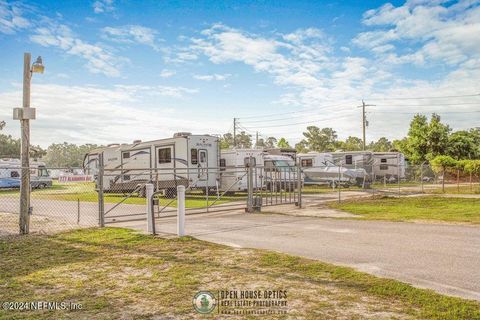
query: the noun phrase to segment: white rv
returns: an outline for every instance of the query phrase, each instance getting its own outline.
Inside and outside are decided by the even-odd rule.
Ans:
[[[389,181],[396,181],[398,175],[401,179],[405,179],[405,170],[406,165],[405,158],[403,154],[398,152],[373,152],[373,173],[376,179],[386,179]]]
[[[261,149],[225,149],[221,150],[220,163],[220,190],[223,191],[233,192],[240,191],[247,191],[248,187],[247,183],[247,171],[245,167],[246,159],[253,156],[256,166],[263,167],[264,159],[264,151]],[[260,170],[256,169],[257,174],[256,178],[260,183]]]
[[[0,159],[0,188],[20,188],[21,168],[21,161],[18,159]],[[52,180],[43,162],[34,161],[30,163],[30,184],[33,189],[41,189],[52,186]]]
[[[243,191],[247,191],[248,187],[248,183],[247,170],[245,166],[246,159],[252,156],[255,160],[256,167],[254,170],[254,188],[259,189],[277,190],[290,188],[292,191],[297,183],[296,176],[296,168],[294,160],[290,156],[282,155],[272,155],[261,149],[227,149],[221,150],[220,165],[220,190],[230,192]]]
[[[209,135],[193,135],[189,133],[177,133],[171,138],[163,139],[145,142],[136,141],[132,144],[116,144],[94,150],[86,155],[84,161],[84,166],[86,173],[96,175],[98,171],[98,156],[103,153],[104,169],[103,189],[107,192],[131,192],[138,189],[140,195],[144,195],[144,184],[150,182],[154,184],[157,190],[165,190],[167,195],[174,196],[178,185],[190,186],[192,188],[214,189],[217,185],[219,160],[219,138]]]

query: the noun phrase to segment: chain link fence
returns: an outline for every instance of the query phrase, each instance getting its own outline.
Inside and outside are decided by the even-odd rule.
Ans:
[[[30,196],[29,228],[31,233],[52,233],[70,229],[98,226],[98,197],[95,188],[95,183],[92,176],[75,174],[82,171],[78,168],[47,168],[29,167],[30,175],[31,197]],[[0,236],[7,236],[19,233],[20,201],[20,186],[21,168],[16,167],[1,166],[0,171]]]
[[[379,164],[371,165],[365,164],[363,165],[339,165],[302,167],[303,179],[305,185],[303,193],[309,195],[336,192],[340,193],[338,200],[342,201],[341,192],[347,196],[351,195],[366,196],[410,196],[426,194],[480,194],[480,176],[459,169],[455,169],[443,172],[426,164],[418,165]]]

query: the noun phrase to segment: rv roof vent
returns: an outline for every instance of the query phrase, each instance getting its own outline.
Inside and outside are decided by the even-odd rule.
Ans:
[[[113,144],[108,144],[107,147],[111,147],[118,146],[120,145],[117,143],[111,143]]]
[[[189,132],[178,132],[173,135],[174,138],[179,137],[183,137],[193,135]]]
[[[135,140],[134,139],[133,144],[137,144],[142,142],[142,140]]]

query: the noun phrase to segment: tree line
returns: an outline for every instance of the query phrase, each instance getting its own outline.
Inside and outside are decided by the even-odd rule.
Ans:
[[[436,156],[448,156],[455,160],[472,159],[480,159],[480,128],[474,128],[467,130],[454,131],[446,124],[441,122],[440,115],[432,114],[429,120],[425,115],[417,114],[412,118],[407,135],[402,139],[390,141],[387,137],[382,137],[375,141],[369,142],[366,146],[367,150],[377,152],[399,151],[403,153],[410,163],[419,164],[433,160]],[[352,135],[343,140],[339,139],[336,131],[331,127],[321,128],[309,125],[303,133],[303,139],[293,146],[298,152],[316,151],[321,152],[330,152],[338,150],[349,151],[359,151],[363,149],[363,140]],[[30,154],[34,158],[40,158],[50,166],[61,167],[75,167],[82,166],[84,155],[94,149],[101,146],[94,144],[78,145],[65,142],[51,144],[47,149],[43,149],[39,146],[31,146]],[[254,147],[265,148],[293,148],[286,138],[267,137],[254,140],[251,134],[242,131],[236,135],[236,147],[241,148],[250,148]],[[20,139],[16,139],[9,135],[0,134],[0,157],[4,158],[9,157],[18,158],[20,154]],[[234,147],[234,138],[232,133],[225,133],[220,138],[220,145],[222,149]],[[0,121],[0,131],[4,128],[5,122]]]

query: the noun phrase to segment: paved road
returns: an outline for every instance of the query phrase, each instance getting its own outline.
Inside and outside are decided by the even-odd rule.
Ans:
[[[311,258],[340,265],[346,265],[375,275],[397,279],[424,288],[430,288],[442,293],[480,300],[480,228],[472,226],[343,220],[308,217],[296,217],[271,214],[219,213],[187,216],[186,232],[190,235],[205,240],[237,247],[248,247],[268,249]],[[174,233],[176,229],[176,220],[172,218],[163,218],[157,224],[157,232]],[[145,222],[132,222],[119,225],[145,230]]]

